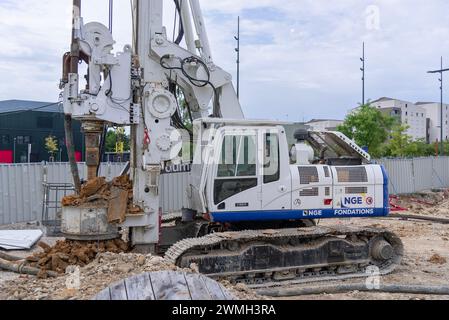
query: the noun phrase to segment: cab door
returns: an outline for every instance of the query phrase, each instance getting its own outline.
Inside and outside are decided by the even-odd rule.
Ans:
[[[210,182],[213,186],[209,189],[209,208],[212,213],[228,212],[259,211],[261,208],[261,192],[260,177],[258,176],[259,164],[258,158],[259,150],[259,146],[257,130],[253,129],[242,129],[222,130],[219,136],[215,150],[215,158],[216,162],[213,172],[215,173]]]
[[[289,166],[288,149],[284,129],[269,130],[260,130],[259,134],[261,139],[260,143],[263,145],[262,156],[263,161],[262,176],[262,210],[266,211],[275,210],[291,210],[291,194],[292,180]]]

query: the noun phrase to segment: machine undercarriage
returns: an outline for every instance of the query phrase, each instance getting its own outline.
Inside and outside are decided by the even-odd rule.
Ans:
[[[165,258],[180,267],[187,268],[196,266],[199,272],[218,279],[225,279],[235,283],[243,283],[251,287],[261,287],[321,281],[339,280],[376,275],[384,275],[390,273],[400,264],[403,254],[403,244],[397,236],[389,231],[371,228],[325,227],[316,226],[313,221],[292,221],[290,227],[279,228],[285,221],[271,223],[272,229],[254,228],[238,231],[219,231],[218,225],[210,229],[208,224],[202,223],[202,227],[193,227],[199,235],[203,230],[218,231],[202,236],[198,236],[184,239],[170,246],[165,253]],[[234,229],[229,224],[228,229]],[[298,227],[293,228],[296,223]],[[239,229],[241,225],[234,228]]]

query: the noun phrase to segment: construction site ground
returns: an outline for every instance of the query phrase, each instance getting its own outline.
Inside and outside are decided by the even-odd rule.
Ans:
[[[76,289],[68,289],[67,285],[70,275],[62,275],[56,278],[40,279],[34,276],[22,275],[0,271],[0,299],[90,299],[97,293],[109,285],[117,281],[142,272],[166,270],[178,270],[178,268],[168,263],[160,257],[127,253],[100,253],[92,262],[80,268],[80,287]],[[404,243],[405,253],[403,260],[399,268],[392,274],[381,277],[381,284],[424,285],[449,285],[449,225],[424,221],[399,219],[395,218],[353,218],[351,219],[336,219],[319,221],[319,225],[344,225],[367,226],[385,228],[397,233]],[[449,199],[447,193],[439,192],[429,192],[422,194],[404,197],[396,201],[398,205],[409,208],[409,211],[401,213],[431,216],[442,218],[449,218]],[[359,292],[355,291],[341,294],[325,294],[289,297],[284,299],[307,300],[379,300],[387,299],[399,300],[422,299],[430,300],[437,299],[449,299],[449,296],[379,293],[381,292]],[[242,285],[233,286],[228,283],[224,285],[231,289],[233,293],[241,299],[261,299],[256,293]],[[355,279],[346,281],[334,282],[338,285],[342,283],[364,283],[366,279]],[[50,238],[41,239],[50,245],[54,245],[58,239]],[[31,252],[11,252],[15,255],[30,256]],[[35,247],[34,252],[41,252],[41,247]],[[332,284],[326,281],[326,285]]]

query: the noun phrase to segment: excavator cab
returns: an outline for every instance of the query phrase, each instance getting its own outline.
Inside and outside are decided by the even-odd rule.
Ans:
[[[225,126],[217,130],[214,141],[214,148],[215,152],[208,176],[208,185],[213,187],[207,189],[208,209],[215,221],[225,220],[229,221],[264,220],[264,211],[273,208],[287,210],[291,209],[291,179],[289,171],[288,148],[285,136],[285,129],[281,126],[259,126]]]
[[[200,165],[201,170],[193,171],[191,178],[200,179],[191,184],[191,188],[195,187],[202,201],[202,209],[196,211],[208,214],[212,222],[225,223],[290,221],[348,216],[383,216],[388,214],[388,179],[384,170],[381,166],[369,163],[369,156],[352,141],[340,133],[332,132],[311,132],[304,130],[295,135],[298,141],[293,149],[289,151],[284,124],[278,123],[265,123],[254,121],[233,121],[220,119],[203,122],[201,128],[207,127],[209,132],[201,135],[205,162]]]

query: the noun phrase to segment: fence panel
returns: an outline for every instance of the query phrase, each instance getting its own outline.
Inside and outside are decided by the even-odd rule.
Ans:
[[[40,220],[43,206],[43,182],[54,183],[73,183],[70,173],[70,167],[68,163],[49,163],[45,165],[41,163],[26,164],[0,165],[0,224],[7,224]],[[392,194],[401,194],[412,193],[434,188],[449,188],[449,157],[441,157],[439,158],[392,159],[381,159],[376,162],[384,165],[390,177],[390,183],[389,187]],[[179,211],[187,205],[187,196],[185,191],[188,184],[188,173],[162,174],[160,192],[163,212],[168,213]],[[109,180],[119,175],[125,164],[119,163],[103,163],[100,169],[100,175],[105,177]],[[79,166],[81,179],[86,179],[86,165],[80,162]],[[62,197],[62,193],[58,197]]]
[[[70,171],[70,167],[68,163],[33,163],[29,164],[16,164],[0,165],[0,224],[7,224],[34,221],[40,220],[41,218],[43,203],[43,185],[44,181],[51,183],[73,183]],[[109,180],[120,174],[124,164],[120,163],[103,163],[100,168],[100,175],[104,176]],[[85,179],[87,170],[84,163],[79,163],[80,178]],[[58,201],[62,200],[63,195],[62,193],[57,196]],[[55,198],[54,195],[50,195],[51,199]]]
[[[413,192],[431,189],[433,186],[432,182],[433,178],[433,171],[432,162],[433,164],[432,158],[417,158],[412,160],[414,187]]]
[[[444,188],[449,186],[449,157],[440,157],[436,158],[433,158],[432,161],[432,184],[433,188]]]
[[[413,171],[412,160],[406,159],[383,159],[378,161],[379,163],[384,165],[389,176],[389,188],[390,192],[395,194],[406,193],[412,193],[414,190]]]
[[[5,224],[17,222],[33,221],[37,217],[41,210],[42,202],[42,176],[40,170],[41,164],[27,164],[25,165],[0,165],[0,224]]]

